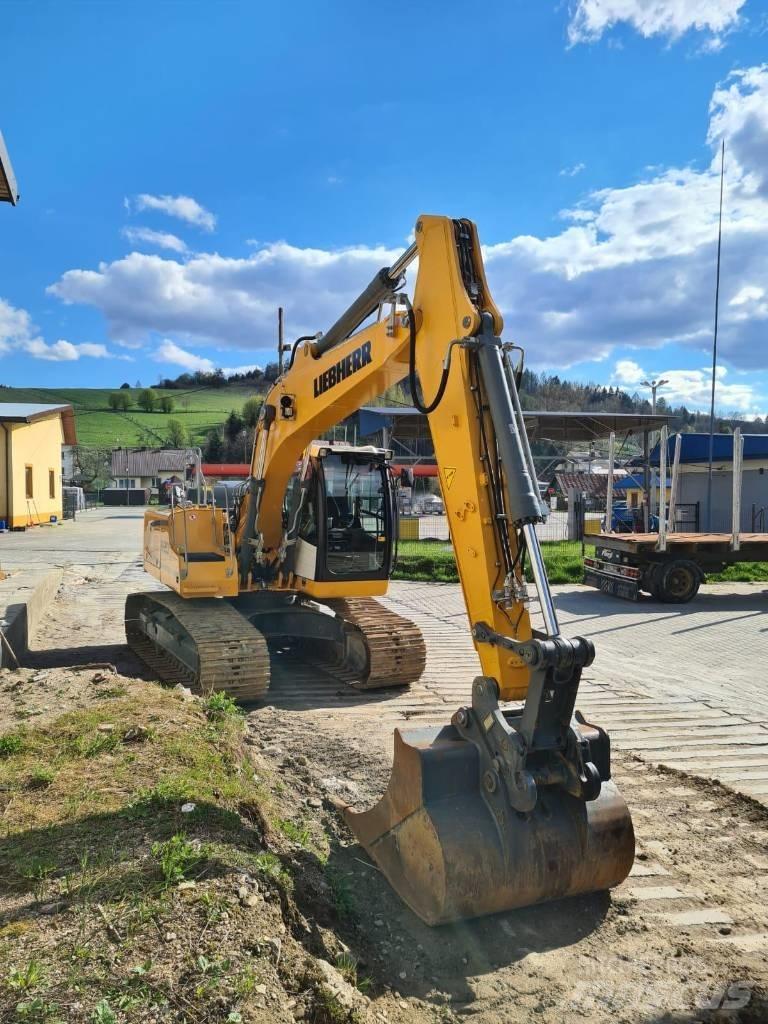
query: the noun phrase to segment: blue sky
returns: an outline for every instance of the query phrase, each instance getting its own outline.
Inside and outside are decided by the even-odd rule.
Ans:
[[[286,306],[289,336],[322,329],[403,245],[421,211],[471,217],[479,224],[493,293],[504,310],[508,334],[526,347],[530,366],[635,389],[646,373],[670,376],[669,398],[702,406],[708,395],[717,208],[717,148],[725,137],[727,160],[719,404],[722,410],[765,415],[768,405],[768,72],[761,64],[768,39],[768,7],[763,0],[509,0],[472,9],[458,2],[419,2],[387,19],[379,6],[348,2],[267,4],[6,2],[0,56],[4,91],[0,122],[23,196],[18,207],[0,206],[0,381],[11,384],[111,386],[207,366],[242,367],[272,359],[276,305]]]

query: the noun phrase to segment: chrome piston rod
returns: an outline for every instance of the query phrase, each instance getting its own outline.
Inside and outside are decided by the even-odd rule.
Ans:
[[[560,630],[535,528],[535,524],[543,521],[541,501],[532,460],[526,450],[525,426],[517,398],[514,376],[507,371],[500,339],[494,335],[492,317],[483,312],[481,330],[473,339],[477,345],[480,369],[506,483],[506,512],[516,527],[522,530],[529,556],[531,568],[547,635],[551,637],[559,636]]]

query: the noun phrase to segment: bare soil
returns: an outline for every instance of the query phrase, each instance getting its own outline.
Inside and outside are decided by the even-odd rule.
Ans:
[[[636,873],[614,892],[574,898],[455,925],[429,929],[404,907],[340,821],[333,802],[337,797],[356,806],[369,806],[385,791],[390,770],[389,737],[372,731],[360,736],[344,729],[345,720],[317,712],[298,715],[267,707],[251,712],[248,722],[254,743],[281,767],[281,779],[297,775],[326,791],[325,829],[333,838],[331,864],[348,886],[352,907],[340,933],[365,962],[377,984],[390,987],[407,999],[450,1007],[455,1014],[491,1024],[516,1024],[525,1021],[685,1021],[718,1019],[705,1005],[730,1002],[732,1007],[723,1018],[733,1021],[768,1020],[768,921],[765,884],[768,865],[768,811],[718,785],[655,768],[631,756],[614,757],[614,778],[631,806],[637,838]]]

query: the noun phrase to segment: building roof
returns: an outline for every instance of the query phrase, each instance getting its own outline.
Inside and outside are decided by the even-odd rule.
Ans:
[[[0,134],[0,202],[8,202],[15,206],[19,199],[18,189],[16,179],[11,165],[9,156],[3,138],[1,131]]]
[[[709,433],[682,433],[681,438],[680,464],[707,463],[709,459]],[[743,434],[744,443],[743,460],[768,460],[768,434]],[[714,434],[713,439],[713,461],[718,463],[733,462],[733,434]],[[673,435],[668,441],[667,458],[670,466],[674,456],[675,439]],[[650,459],[652,464],[659,465],[660,446],[657,444],[652,451]]]
[[[61,418],[65,445],[77,445],[77,440],[73,407],[69,405],[56,405],[29,403],[0,403],[0,422],[31,423],[41,419],[47,418],[54,414],[58,414]]]
[[[146,448],[136,449],[119,448],[112,451],[111,460],[111,474],[113,478],[126,476],[153,477],[162,471],[184,472],[188,466],[196,460],[197,454],[194,449],[150,449]]]
[[[581,441],[607,437],[612,432],[622,436],[633,434],[640,435],[646,431],[660,430],[669,421],[669,417],[663,414],[599,413],[524,410],[524,418],[530,438],[564,441]],[[359,410],[359,426],[361,435],[366,436],[386,427],[392,427],[395,420],[423,415],[413,407],[364,407]]]
[[[574,490],[594,496],[606,497],[608,475],[576,472],[563,472],[557,471],[555,475],[558,487],[562,494],[567,494],[569,490]]]
[[[204,476],[227,478],[246,478],[250,473],[250,464],[246,463],[229,464],[223,463],[202,463],[201,469]]]

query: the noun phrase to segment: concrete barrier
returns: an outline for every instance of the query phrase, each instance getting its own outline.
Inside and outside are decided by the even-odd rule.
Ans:
[[[29,649],[29,645],[48,606],[54,598],[63,578],[63,569],[42,569],[17,572],[0,581],[0,625],[8,644],[0,642],[0,666],[15,668],[16,663],[8,648],[9,644],[19,662],[23,663]]]

